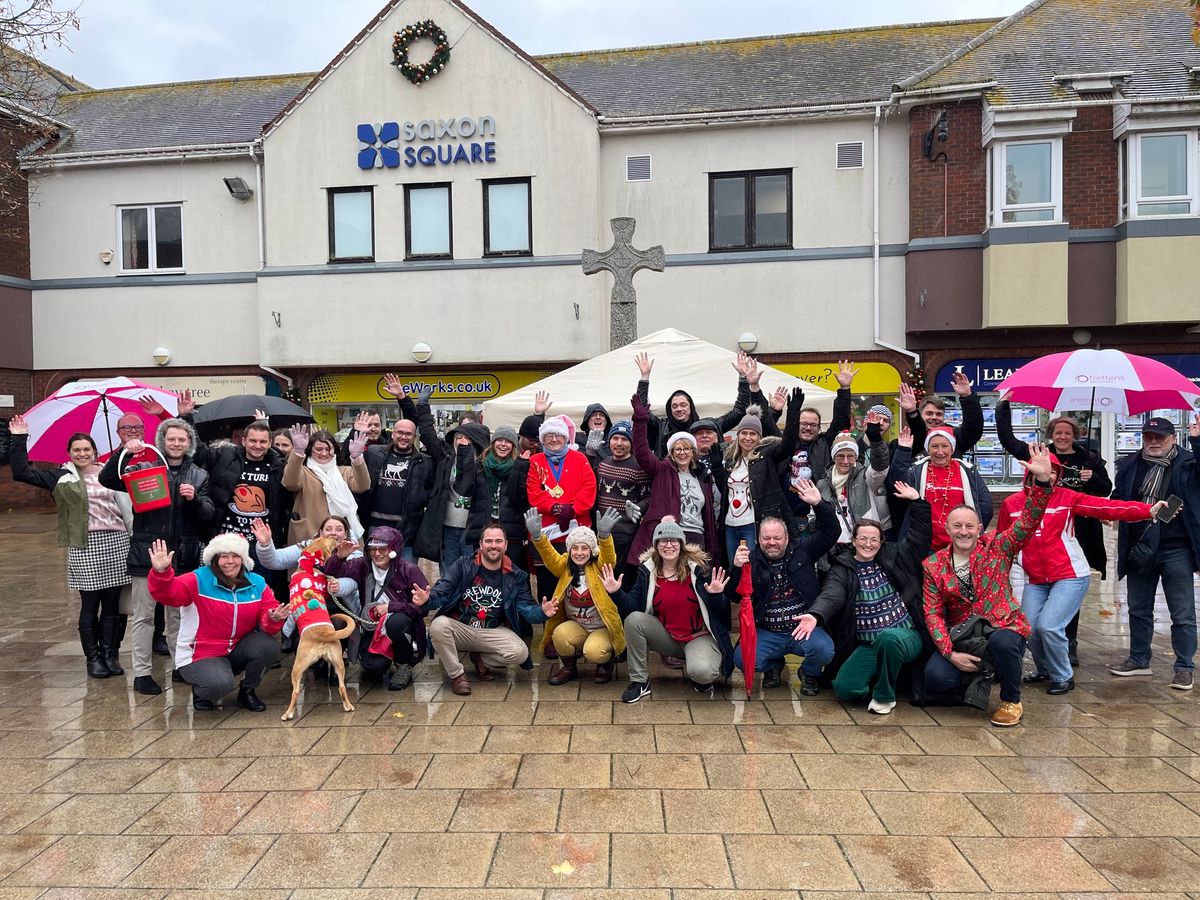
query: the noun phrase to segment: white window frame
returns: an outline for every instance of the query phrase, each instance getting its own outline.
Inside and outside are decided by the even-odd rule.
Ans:
[[[1062,153],[1062,138],[1044,137],[1018,140],[998,141],[992,144],[989,156],[989,175],[992,181],[991,194],[991,223],[993,227],[1018,227],[1061,224],[1063,220],[1062,191],[1063,176]],[[1051,197],[1048,203],[1020,204],[1008,204],[1006,197],[1006,155],[1008,147],[1047,143],[1051,144]],[[1034,211],[1044,209],[1052,209],[1051,219],[1037,221],[1004,222],[1004,214],[1010,212]]]
[[[1180,218],[1194,216],[1200,213],[1198,190],[1200,179],[1200,153],[1196,128],[1180,130],[1148,131],[1126,134],[1123,150],[1128,161],[1128,184],[1122,184],[1121,203],[1122,214],[1124,219],[1147,218]],[[1186,161],[1187,194],[1165,197],[1142,197],[1141,172],[1141,140],[1146,137],[1160,137],[1181,135],[1187,138]],[[1189,203],[1189,211],[1185,213],[1139,213],[1139,205],[1147,204],[1184,203]]]
[[[182,202],[166,202],[168,203],[120,205],[115,208],[115,216],[119,266],[117,275],[139,275],[173,273],[182,273],[186,271],[186,236]],[[155,209],[178,208],[180,220],[180,252],[182,264],[178,267],[162,268],[157,266],[157,258]],[[124,253],[125,245],[123,234],[122,215],[126,210],[146,209],[147,217],[147,249],[150,265],[145,268],[127,269]]]

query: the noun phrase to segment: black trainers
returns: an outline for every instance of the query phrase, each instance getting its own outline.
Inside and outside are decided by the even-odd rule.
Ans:
[[[778,667],[773,670],[764,673],[762,685],[764,689],[780,688],[787,680],[787,673],[786,666],[781,662]]]
[[[193,694],[192,703],[194,711],[201,712],[215,711],[216,707],[212,701],[200,698],[194,695]]]
[[[162,693],[162,689],[152,676],[147,675],[145,676],[136,676],[133,681],[133,687],[136,692],[147,695],[157,695]]]
[[[818,696],[820,687],[818,678],[803,673],[801,687],[800,691],[803,696]]]
[[[265,711],[267,708],[266,704],[257,697],[255,691],[251,688],[241,687],[237,697],[237,702],[239,706],[250,711],[257,712]]]
[[[621,695],[622,702],[627,703],[635,703],[644,697],[651,695],[651,689],[648,683],[631,682]]]
[[[697,694],[705,695],[706,694],[712,696],[714,689],[714,685],[711,683],[704,684],[691,680],[692,689]]]
[[[408,665],[398,665],[395,670],[390,679],[387,686],[389,691],[397,691],[404,690],[413,683],[413,676],[412,667]]]
[[[1189,691],[1193,689],[1193,671],[1180,669],[1175,671],[1173,679],[1169,687],[1178,690],[1185,691]]]

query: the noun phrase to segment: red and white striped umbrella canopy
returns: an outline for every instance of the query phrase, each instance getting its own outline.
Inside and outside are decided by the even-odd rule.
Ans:
[[[95,442],[102,461],[121,443],[116,431],[116,422],[123,416],[134,413],[143,419],[147,441],[153,442],[158,420],[144,412],[138,398],[149,395],[173,416],[178,412],[178,396],[172,392],[123,377],[96,381],[77,381],[68,383],[34,406],[24,416],[29,429],[28,450],[29,459],[62,464],[68,460],[67,445],[70,435],[79,432],[90,434]]]
[[[995,388],[1000,394],[1008,393],[1012,402],[1031,404],[1051,411],[1086,410],[1132,415],[1159,409],[1193,409],[1200,398],[1200,388],[1174,369],[1158,361],[1112,349],[1081,349],[1039,358],[1020,368]]]

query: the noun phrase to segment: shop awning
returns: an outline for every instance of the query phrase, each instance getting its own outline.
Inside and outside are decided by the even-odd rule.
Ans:
[[[631,417],[630,399],[636,389],[639,375],[634,356],[646,351],[655,363],[650,379],[650,403],[654,414],[661,415],[668,397],[676,390],[683,389],[693,397],[701,416],[720,415],[730,410],[736,398],[737,374],[732,365],[736,353],[674,329],[665,329],[646,336],[630,344],[584,362],[483,404],[484,421],[491,429],[501,425],[518,426],[532,411],[536,392],[547,390],[553,403],[550,414],[566,414],[579,424],[588,405],[602,402],[613,420]],[[835,393],[760,363],[762,391],[768,396],[778,386],[805,388],[806,404],[820,410],[826,423],[831,415]]]

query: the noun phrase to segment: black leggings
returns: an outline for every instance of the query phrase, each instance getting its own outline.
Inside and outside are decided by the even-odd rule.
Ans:
[[[114,616],[119,614],[119,601],[122,588],[118,586],[98,590],[80,591],[81,606],[78,624],[80,628],[86,628],[97,629],[100,616]]]

